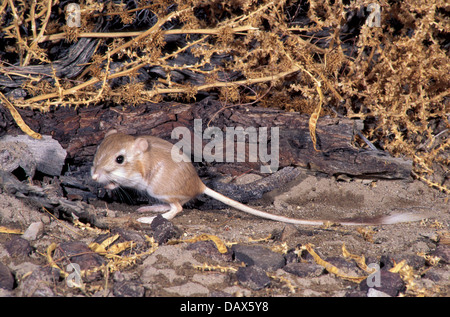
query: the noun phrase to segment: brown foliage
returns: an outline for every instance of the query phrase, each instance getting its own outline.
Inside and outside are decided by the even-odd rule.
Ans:
[[[43,111],[62,106],[83,106],[108,101],[128,106],[174,98],[188,102],[203,94],[217,95],[226,103],[256,103],[268,107],[281,107],[287,110],[313,114],[313,123],[320,110],[365,120],[365,135],[374,143],[394,155],[410,157],[415,163],[414,174],[431,185],[448,192],[450,87],[449,32],[449,6],[446,0],[422,0],[402,2],[376,1],[380,6],[380,27],[370,23],[376,12],[368,9],[375,1],[338,1],[200,0],[105,2],[81,1],[80,28],[67,27],[63,14],[65,7],[56,0],[20,1],[6,0],[0,7],[0,37],[7,47],[1,56],[0,75],[23,80],[21,87],[26,93],[26,98],[11,100],[15,107],[27,107]],[[98,38],[96,52],[75,78],[59,78],[55,70],[52,75],[28,72],[26,66],[53,63],[51,50],[57,42],[62,46],[77,42],[81,38]],[[111,20],[116,25],[128,25],[128,31],[116,32],[113,27],[102,33],[97,26]],[[153,71],[159,75],[146,80],[140,80],[141,73]],[[5,96],[12,89],[0,87]],[[145,23],[141,23],[142,15],[146,15]]]

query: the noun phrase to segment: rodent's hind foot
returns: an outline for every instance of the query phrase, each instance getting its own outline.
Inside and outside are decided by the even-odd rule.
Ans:
[[[142,217],[137,219],[137,221],[142,223],[151,224],[156,217],[154,216],[152,217]]]
[[[170,207],[168,212],[162,214],[162,216],[168,220],[170,220],[174,218],[177,214],[181,212],[183,208],[182,208],[181,204],[177,203],[170,203],[169,207]],[[155,216],[151,217],[142,217],[137,219],[138,222],[144,223],[151,224]],[[138,209],[145,208],[150,207],[150,208],[155,206],[145,206],[147,207],[142,207]],[[154,205],[157,206],[159,205]]]
[[[171,208],[172,207],[168,204],[155,204],[157,205],[144,206],[137,209],[137,212],[143,213],[144,212],[160,212],[169,211]]]

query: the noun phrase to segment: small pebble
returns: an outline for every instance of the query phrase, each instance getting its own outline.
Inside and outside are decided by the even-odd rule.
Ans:
[[[278,253],[272,251],[264,247],[260,246],[252,246],[236,244],[232,248],[235,256],[235,260],[243,262],[249,266],[256,266],[266,270],[274,271],[285,266],[286,262],[284,256]]]
[[[50,224],[51,220],[49,216],[45,215],[42,215],[41,218],[41,222],[45,225],[46,225]]]
[[[36,222],[33,222],[26,230],[22,237],[23,238],[29,241],[33,241],[38,239],[39,238],[43,235],[44,226],[42,222],[40,221]]]
[[[180,237],[182,233],[180,229],[173,225],[174,224],[160,215],[157,215],[151,224],[151,229],[153,233],[153,237],[157,243],[161,245],[165,243],[171,239],[176,239]]]
[[[29,241],[21,237],[16,237],[6,242],[5,243],[5,247],[7,251],[11,257],[27,257],[32,251],[33,250],[31,246]]]
[[[314,263],[290,263],[283,267],[283,270],[289,273],[296,275],[300,277],[317,277],[323,274],[325,269],[321,266]]]

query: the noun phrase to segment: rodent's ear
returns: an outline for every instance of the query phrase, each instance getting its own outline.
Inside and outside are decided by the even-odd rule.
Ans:
[[[114,134],[118,132],[116,129],[112,129],[110,130],[105,134],[105,138],[110,135]]]
[[[148,148],[149,147],[149,143],[148,143],[147,139],[141,137],[137,137],[134,143],[134,149],[137,151],[145,152]]]

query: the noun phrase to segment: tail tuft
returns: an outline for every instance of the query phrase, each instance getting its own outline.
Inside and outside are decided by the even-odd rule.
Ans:
[[[412,222],[419,221],[423,219],[427,218],[427,216],[423,214],[411,213],[405,213],[401,214],[395,214],[381,218],[380,223],[381,224],[393,224],[407,222]]]

